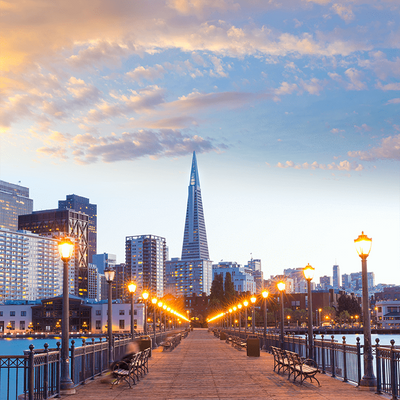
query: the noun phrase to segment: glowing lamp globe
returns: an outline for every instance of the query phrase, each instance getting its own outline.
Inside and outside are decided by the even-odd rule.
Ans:
[[[74,243],[67,237],[65,237],[59,242],[58,246],[60,255],[62,260],[65,261],[69,261],[72,256],[73,251],[74,247]]]
[[[247,300],[246,299],[243,303],[243,304],[246,308],[248,305],[249,304]]]
[[[151,302],[153,303],[151,304],[156,304],[157,302],[157,298],[153,297],[155,298],[152,298]]]
[[[281,292],[285,290],[285,286],[286,286],[284,282],[278,282],[277,286],[279,291],[281,291]]]
[[[133,294],[136,290],[136,286],[137,287],[135,283],[131,282],[128,286],[128,288],[129,292]]]
[[[256,297],[254,296],[252,296],[250,300],[252,301],[250,302],[254,304],[256,301]]]
[[[269,292],[265,290],[262,292],[263,299],[264,298],[265,299],[269,296]]]
[[[304,276],[306,280],[310,281],[312,280],[314,276],[315,268],[313,268],[310,264],[306,264],[308,265],[303,269]]]
[[[363,231],[362,233],[358,238],[354,240],[356,248],[358,255],[362,258],[367,258],[370,252],[372,244],[372,239],[367,237],[364,233]]]
[[[147,300],[149,296],[149,293],[147,292],[143,292],[142,294],[142,298],[145,300]]]

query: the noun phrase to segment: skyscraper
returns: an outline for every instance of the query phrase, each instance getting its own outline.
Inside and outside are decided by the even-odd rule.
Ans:
[[[195,151],[193,153],[192,165],[191,170],[190,181],[188,189],[188,198],[184,233],[184,237],[182,251],[182,260],[189,260],[200,259],[209,260],[209,256],[206,232],[203,210],[200,185]]]
[[[165,281],[166,244],[165,238],[153,235],[141,235],[126,237],[126,267],[130,272],[130,276],[125,276],[136,283],[137,287],[135,295],[140,296],[143,290],[147,290],[153,295],[159,298],[164,295]],[[127,289],[127,285],[124,287]]]
[[[176,258],[166,262],[166,275],[167,283],[166,288],[167,292],[176,295],[192,296],[194,294],[200,296],[204,293],[209,294],[210,292],[212,280],[212,262],[209,258],[207,239],[203,211],[200,185],[195,151],[193,155],[189,186],[182,252],[182,259]]]
[[[333,265],[333,288],[335,289],[339,289],[341,285],[340,278],[340,270],[339,265]]]
[[[90,203],[88,198],[87,198],[73,194],[66,196],[66,200],[59,200],[58,205],[58,210],[64,210],[71,209],[85,214],[89,216],[88,233],[88,262],[93,264],[93,257],[97,252],[97,205]]]
[[[15,232],[18,228],[18,216],[20,215],[33,213],[33,200],[29,198],[29,189],[22,186],[13,184],[0,180],[0,229],[8,229]]]

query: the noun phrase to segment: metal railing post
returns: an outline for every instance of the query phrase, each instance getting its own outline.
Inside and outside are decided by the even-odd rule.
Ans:
[[[358,385],[360,385],[361,379],[361,351],[360,338],[358,337],[356,338],[357,344],[357,360],[358,378]]]
[[[95,340],[96,339],[92,338],[92,375],[91,379],[94,380],[95,374],[95,344]]]
[[[72,340],[71,343],[71,351],[70,355],[71,361],[70,366],[71,364],[71,378],[74,383],[75,371],[75,340]]]
[[[317,357],[315,356],[317,356],[316,351],[315,340],[316,342],[316,334],[313,334],[313,352],[314,358],[312,359],[316,360]]]
[[[343,341],[343,370],[344,368],[343,375],[343,381],[345,382],[349,381],[347,379],[347,367],[346,350],[346,337],[344,336],[342,337]]]
[[[398,398],[397,395],[397,381],[396,364],[394,348],[395,341],[393,339],[389,342],[391,343],[390,356],[391,379],[392,395],[392,400],[396,400]]]
[[[61,347],[60,349],[61,343],[59,342],[56,343],[57,347],[58,357],[58,361],[56,365],[56,387],[57,397],[60,397],[61,383]]]
[[[28,400],[33,400],[34,398],[34,346],[31,344],[29,347],[30,353],[29,351],[28,362]]]
[[[103,367],[103,348],[102,339],[101,336],[99,340],[100,342],[100,350],[99,363],[100,363],[99,367],[99,371],[100,375],[102,375]]]
[[[321,334],[321,349],[322,369],[322,373],[324,374],[326,373],[325,368],[325,357],[324,340],[324,336],[325,335]]]
[[[44,344],[45,352],[45,360],[43,374],[43,400],[46,400],[48,397],[48,376],[49,376],[48,372],[49,366],[48,343],[46,343]]]
[[[379,345],[380,339],[378,338],[375,339],[376,345],[376,368],[377,390],[377,394],[381,394],[382,376],[381,371],[380,352]]]
[[[81,362],[82,368],[82,382],[83,386],[85,384],[86,376],[86,340],[84,337],[82,340],[83,353],[82,356],[82,364]]]
[[[332,375],[330,376],[334,377],[336,376],[335,373],[335,357],[334,340],[334,335],[331,335],[331,363]]]

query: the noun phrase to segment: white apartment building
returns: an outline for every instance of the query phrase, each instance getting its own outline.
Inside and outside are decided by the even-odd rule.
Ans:
[[[376,309],[376,313],[378,326],[386,329],[395,328],[400,328],[400,301],[396,300],[397,301],[387,301],[380,301],[375,304]]]
[[[0,303],[10,300],[33,300],[52,297],[62,294],[62,264],[58,249],[57,240],[50,238],[41,236],[25,231],[18,231],[16,232],[5,229],[0,229]]]

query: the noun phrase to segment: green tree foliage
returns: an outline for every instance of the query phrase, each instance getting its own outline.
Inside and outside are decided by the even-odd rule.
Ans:
[[[235,296],[234,284],[232,280],[232,277],[230,272],[227,272],[225,276],[224,288],[225,300],[226,304],[228,304],[234,300]]]
[[[221,308],[224,302],[224,291],[223,278],[222,274],[216,274],[212,283],[210,295],[210,299],[209,306],[212,309],[216,309]]]
[[[361,308],[359,304],[356,299],[351,296],[343,294],[339,297],[338,302],[338,307],[337,312],[339,316],[341,312],[346,311],[351,315],[349,316],[360,315],[361,313]]]

